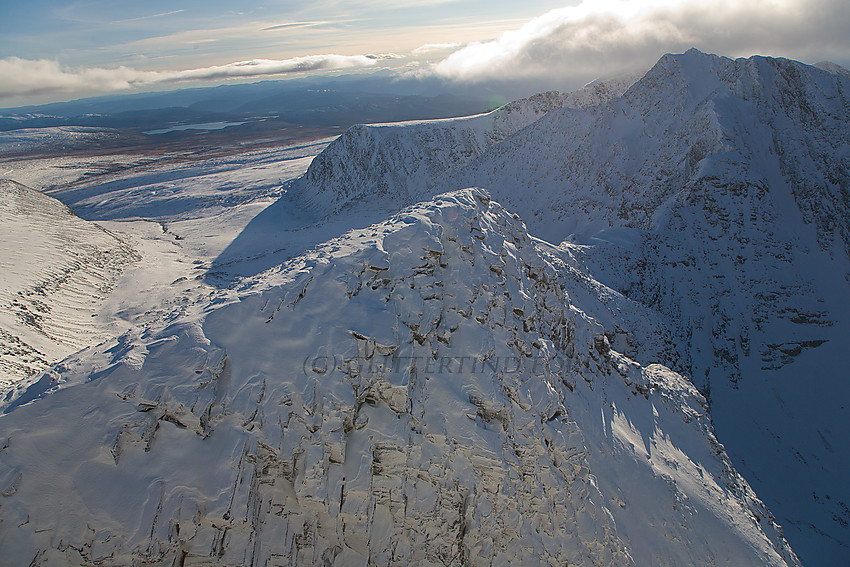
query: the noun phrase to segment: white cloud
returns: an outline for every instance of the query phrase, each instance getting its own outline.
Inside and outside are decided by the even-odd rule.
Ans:
[[[580,5],[553,10],[528,22],[517,30],[505,32],[495,41],[473,43],[453,53],[435,65],[433,72],[442,77],[466,81],[553,79],[559,76],[566,83],[568,79],[583,80],[649,66],[665,52],[684,51],[691,47],[733,56],[757,53],[807,59],[843,58],[850,52],[850,35],[846,31],[846,22],[850,21],[850,3],[845,0],[753,0],[746,2],[727,0],[652,0],[639,2],[623,0],[584,0]]]
[[[290,30],[294,28],[312,27],[326,25],[330,24],[332,22],[325,20],[321,21],[290,22],[275,24],[267,26],[261,29],[261,31],[269,31]]]
[[[363,67],[375,65],[376,61],[392,57],[394,55],[361,55],[349,56],[330,54],[299,57],[282,60],[257,59],[201,68],[176,71],[144,71],[124,66],[113,68],[64,68],[58,62],[50,60],[30,60],[14,57],[0,59],[0,99],[61,92],[67,93],[108,91],[126,89],[139,86],[188,81],[210,81],[231,78],[243,78],[331,69]]]
[[[274,60],[260,59],[231,63],[225,65],[173,72],[158,72],[159,78],[156,82],[175,82],[191,80],[214,80],[238,77],[250,77],[320,70],[371,66],[385,56],[372,56],[315,55],[282,60]]]
[[[458,43],[437,43],[435,44],[426,44],[416,48],[411,52],[414,54],[433,53],[432,52],[453,50],[462,46]]]

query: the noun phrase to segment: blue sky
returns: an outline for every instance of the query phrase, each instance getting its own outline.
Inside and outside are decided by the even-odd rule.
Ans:
[[[283,0],[235,3],[222,1],[34,0],[27,2],[0,0],[0,106],[22,105],[113,92],[131,92],[320,73],[363,72],[386,68],[409,74],[437,76],[448,82],[520,81],[551,88],[571,88],[598,77],[647,68],[661,55],[694,47],[728,56],[769,55],[785,56],[813,63],[824,59],[847,65],[850,37],[845,28],[850,18],[850,2],[839,0],[659,0],[486,1],[418,0],[401,3],[382,0],[292,2]]]
[[[384,51],[409,51],[423,44],[486,39],[565,3],[556,1],[524,2],[494,0],[486,2],[441,1],[387,2],[380,0],[353,2],[330,1],[298,2],[274,0],[265,2],[181,1],[84,0],[71,2],[44,0],[22,2],[2,1],[0,24],[0,54],[28,59],[56,59],[65,64],[99,66],[129,63],[144,69],[177,68],[224,63],[233,60],[261,58],[277,59],[331,52],[351,55]]]

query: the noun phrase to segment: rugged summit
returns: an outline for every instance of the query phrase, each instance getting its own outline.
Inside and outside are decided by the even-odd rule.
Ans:
[[[846,401],[850,393],[843,353],[850,345],[850,256],[850,79],[788,60],[758,57],[735,61],[691,51],[683,55],[665,57],[621,98],[585,111],[557,110],[498,146],[456,177],[458,186],[474,184],[488,188],[508,209],[520,212],[532,233],[557,242],[566,237],[582,245],[590,275],[662,315],[675,331],[676,355],[656,358],[686,375],[709,397],[718,432],[736,461],[788,530],[796,550],[805,558],[836,562],[850,556],[850,495],[843,480],[850,468],[848,455],[835,451],[850,423]],[[637,336],[633,338],[635,351],[649,354]],[[781,481],[771,473],[782,469]]]
[[[847,253],[850,237],[848,230],[848,167],[848,78],[789,60],[760,57],[732,60],[691,51],[684,55],[666,55],[621,97],[584,110],[559,109],[494,149],[451,181],[461,186],[478,184],[490,187],[494,196],[527,219],[532,231],[556,242],[573,233],[589,236],[604,228],[624,226],[649,230],[664,224],[667,209],[706,185],[747,187],[762,184],[774,192],[789,191],[806,224],[815,225],[820,247],[828,250],[837,236]]]

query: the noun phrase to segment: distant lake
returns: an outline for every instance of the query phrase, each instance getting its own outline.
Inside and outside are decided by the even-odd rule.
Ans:
[[[181,125],[170,127],[170,128],[154,130],[143,132],[147,135],[154,135],[163,134],[175,131],[192,130],[216,130],[225,128],[231,126],[235,126],[245,124],[245,122],[210,122],[208,123]]]

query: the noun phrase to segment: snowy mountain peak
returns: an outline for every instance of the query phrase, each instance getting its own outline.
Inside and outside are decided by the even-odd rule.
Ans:
[[[638,78],[629,76],[597,82],[569,94],[551,91],[509,103],[489,113],[471,117],[441,120],[386,124],[361,125],[350,128],[313,161],[304,177],[292,184],[289,190],[297,203],[321,216],[336,213],[348,204],[364,198],[381,200],[388,210],[416,202],[433,194],[435,185],[443,178],[474,160],[488,149],[531,124],[553,109],[562,108],[584,108],[605,102],[623,93]]]
[[[836,460],[830,452],[850,418],[846,406],[830,403],[830,413],[813,409],[838,391],[847,393],[841,352],[849,347],[846,331],[850,254],[850,79],[787,59],[756,57],[735,60],[694,51],[664,57],[621,96],[583,108],[555,108],[501,141],[457,161],[430,150],[454,134],[434,134],[431,124],[420,124],[415,131],[398,130],[371,150],[353,146],[376,161],[363,168],[342,152],[335,155],[336,165],[297,182],[312,195],[336,195],[355,187],[361,198],[396,204],[422,195],[473,186],[486,188],[497,202],[524,218],[530,233],[573,250],[592,277],[660,316],[673,331],[671,341],[660,346],[652,336],[639,332],[630,338],[633,351],[646,362],[659,361],[688,376],[711,400],[712,410],[739,463],[755,463],[751,478],[760,478],[756,468],[794,470],[793,490],[764,482],[756,489],[796,532],[800,547],[809,555],[840,558],[850,522],[842,508],[850,499],[833,466],[816,475],[794,456],[799,453],[808,462]],[[803,402],[794,385],[816,358],[822,368]],[[788,403],[811,408],[789,420],[784,413]],[[811,500],[819,485],[831,486],[831,499]],[[343,185],[336,185],[336,172],[351,167]],[[767,425],[756,415],[740,408],[762,407]],[[429,163],[429,174],[410,174],[421,163]]]

